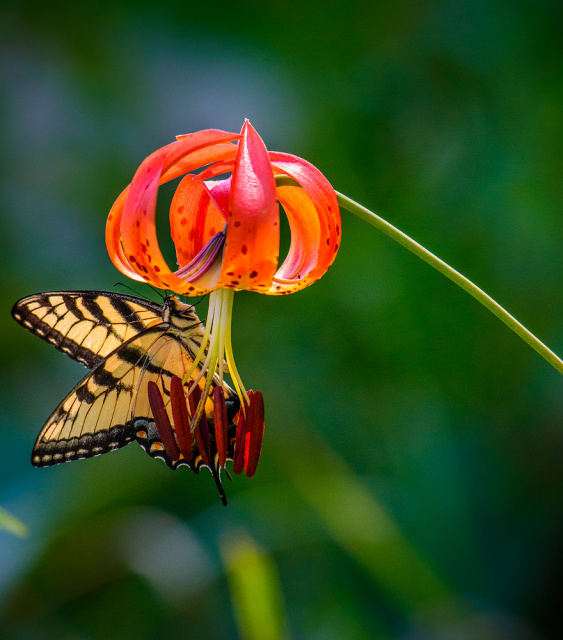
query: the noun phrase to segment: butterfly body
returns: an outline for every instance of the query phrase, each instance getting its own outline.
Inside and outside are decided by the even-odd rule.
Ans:
[[[32,453],[32,465],[48,466],[72,460],[96,456],[122,447],[136,440],[150,456],[164,460],[171,469],[185,464],[197,472],[203,463],[195,444],[192,458],[188,462],[182,455],[179,460],[171,460],[160,439],[148,400],[147,385],[151,381],[156,384],[165,402],[170,401],[170,381],[174,375],[183,380],[190,371],[204,336],[204,329],[193,308],[173,296],[165,298],[162,305],[136,297],[112,292],[82,291],[39,293],[22,299],[13,306],[12,315],[19,324],[92,370],[74,388],[53,412],[39,434]],[[228,458],[232,459],[236,427],[232,422],[240,406],[236,393],[227,385],[223,383],[228,415]],[[212,400],[207,399],[205,409],[210,428],[213,475],[218,480],[218,466],[214,441]],[[197,366],[186,383],[193,383],[199,373]],[[218,377],[212,385],[220,384]]]

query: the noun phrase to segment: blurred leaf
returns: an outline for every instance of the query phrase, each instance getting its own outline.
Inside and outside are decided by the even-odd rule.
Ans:
[[[247,640],[282,640],[288,638],[287,627],[285,620],[281,590],[277,570],[273,560],[264,550],[259,548],[249,535],[238,532],[228,536],[224,536],[221,543],[221,549],[228,576],[233,602],[241,636]]]
[[[0,527],[1,527],[21,537],[26,537],[29,532],[27,526],[7,511],[4,508],[0,507]]]

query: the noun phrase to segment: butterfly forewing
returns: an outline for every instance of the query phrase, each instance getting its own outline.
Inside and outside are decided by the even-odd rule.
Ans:
[[[156,303],[131,296],[108,292],[85,291],[67,292],[62,291],[37,294],[22,299],[15,304],[12,310],[12,315],[20,324],[74,359],[92,369],[123,343],[156,323],[162,322],[162,307]]]

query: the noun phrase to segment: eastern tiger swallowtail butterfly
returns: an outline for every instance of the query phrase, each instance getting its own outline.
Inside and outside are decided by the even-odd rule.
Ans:
[[[150,456],[162,459],[172,470],[185,464],[197,473],[202,465],[210,467],[225,505],[226,500],[220,479],[220,471],[213,422],[213,401],[208,397],[205,406],[210,438],[208,465],[204,462],[196,441],[193,445],[193,455],[189,461],[181,454],[178,460],[172,460],[161,440],[151,410],[148,391],[150,382],[155,384],[165,402],[170,400],[171,381],[175,375],[182,380],[191,368],[202,341],[204,329],[192,306],[182,303],[175,294],[165,298],[162,305],[145,299],[113,292],[81,291],[62,291],[35,294],[19,300],[13,307],[12,314],[15,320],[30,331],[91,370],[74,388],[53,412],[39,434],[32,452],[32,464],[41,467],[99,455],[122,447],[136,440]],[[227,458],[233,460],[236,427],[232,422],[240,409],[240,402],[234,390],[222,383],[227,407]],[[193,382],[201,370],[196,368],[188,382]],[[212,382],[213,387],[220,384],[218,376]]]

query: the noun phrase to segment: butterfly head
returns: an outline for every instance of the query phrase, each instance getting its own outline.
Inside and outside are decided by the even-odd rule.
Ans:
[[[188,320],[193,323],[193,322],[200,323],[199,319],[195,313],[194,307],[181,301],[178,295],[172,294],[164,298],[162,308],[162,316],[163,322],[174,324],[174,318],[179,319]]]

